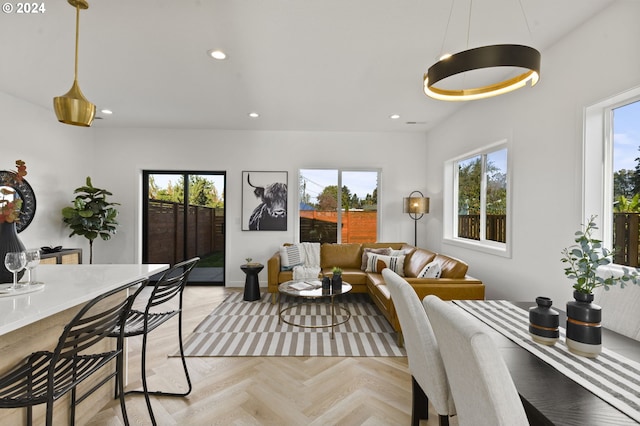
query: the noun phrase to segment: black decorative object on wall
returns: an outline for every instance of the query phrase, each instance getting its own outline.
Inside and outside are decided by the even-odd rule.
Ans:
[[[18,180],[14,177],[18,174],[14,173],[16,172],[3,170],[4,171],[0,171],[0,182],[13,182],[10,186],[15,192],[15,196],[23,201],[20,210],[20,218],[18,222],[16,222],[16,230],[18,233],[27,228],[34,218],[36,209],[36,199],[34,191],[26,179]]]
[[[287,205],[288,197],[288,175],[286,171],[280,172],[258,171],[242,171],[242,230],[257,231],[286,231],[288,211]]]

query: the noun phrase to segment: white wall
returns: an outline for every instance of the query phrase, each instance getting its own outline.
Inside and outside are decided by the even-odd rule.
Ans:
[[[573,235],[590,212],[582,212],[582,141],[583,109],[599,100],[640,85],[640,26],[636,25],[640,12],[640,1],[623,0],[616,3],[556,44],[542,53],[541,81],[533,88],[526,88],[500,97],[473,102],[429,133],[427,137],[429,146],[426,165],[428,189],[432,204],[431,213],[428,217],[428,246],[469,261],[471,274],[483,280],[487,287],[487,297],[533,301],[536,296],[549,296],[559,308],[572,296],[571,282],[564,276],[560,250],[573,243]],[[509,139],[513,173],[512,190],[512,258],[504,258],[442,243],[442,206],[443,162],[478,147],[497,141],[505,137]]]
[[[402,199],[414,190],[426,191],[426,172],[423,161],[427,152],[424,135],[405,133],[266,132],[146,129],[95,129],[95,152],[96,168],[93,174],[94,185],[107,188],[114,193],[114,201],[121,202],[119,220],[122,229],[115,238],[103,245],[95,255],[99,262],[123,263],[140,260],[141,170],[194,170],[227,171],[225,200],[226,214],[226,286],[243,286],[245,277],[239,267],[249,257],[264,264],[282,243],[296,241],[297,235],[296,213],[298,170],[302,168],[381,168],[382,174],[380,187],[381,241],[413,241],[413,222],[402,210]],[[247,170],[287,171],[289,183],[289,213],[287,231],[241,231],[241,172]],[[419,237],[426,238],[425,222],[420,222]],[[260,274],[261,284],[266,285],[266,270]]]
[[[73,127],[59,124],[52,109],[41,108],[0,91],[0,170],[15,170],[15,161],[19,159],[25,160],[28,174],[25,178],[33,189],[36,197],[36,212],[32,223],[18,235],[27,248],[62,245],[66,247],[79,247],[84,249],[85,261],[88,261],[88,245],[85,238],[76,236],[68,240],[70,230],[64,225],[60,211],[74,198],[73,190],[84,184],[86,176],[91,174],[93,143],[93,134],[92,129]]]

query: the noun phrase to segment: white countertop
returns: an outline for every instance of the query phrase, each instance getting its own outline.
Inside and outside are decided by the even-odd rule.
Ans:
[[[82,264],[78,265],[39,265],[36,269],[36,279],[44,283],[43,289],[30,293],[0,298],[0,336],[88,301],[106,292],[151,276],[169,268],[168,264],[117,264],[97,265]]]

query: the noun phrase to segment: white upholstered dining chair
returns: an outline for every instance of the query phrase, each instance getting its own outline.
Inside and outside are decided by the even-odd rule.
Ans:
[[[422,300],[436,337],[456,406],[459,426],[514,426],[529,425],[521,400],[505,363],[496,345],[489,335],[481,322],[467,314],[460,308],[443,301],[436,296],[430,295]]]
[[[640,341],[640,314],[637,307],[640,306],[640,285],[627,284],[624,288],[617,286],[611,286],[608,291],[601,287],[597,288],[594,292],[594,303],[602,307],[602,318],[601,325],[616,332]]]
[[[412,377],[413,394],[412,425],[417,426],[420,420],[428,418],[428,401],[430,400],[439,416],[439,422],[441,426],[449,425],[448,416],[455,414],[455,408],[437,343],[423,306],[415,291],[408,282],[388,268],[381,271],[391,295],[401,326],[408,358],[409,367]]]

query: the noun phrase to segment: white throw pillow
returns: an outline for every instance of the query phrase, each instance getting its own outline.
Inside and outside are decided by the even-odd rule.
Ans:
[[[381,273],[383,269],[388,268],[400,276],[404,276],[404,264],[405,256],[391,256],[375,254],[370,253],[367,262],[366,272]]]
[[[438,261],[434,261],[427,264],[420,272],[416,278],[439,278],[441,274],[441,267]]]
[[[279,249],[281,262],[281,271],[288,271],[293,269],[293,267],[300,265],[304,265],[305,261],[304,251],[299,247],[301,246],[295,244],[293,245],[283,246]]]

